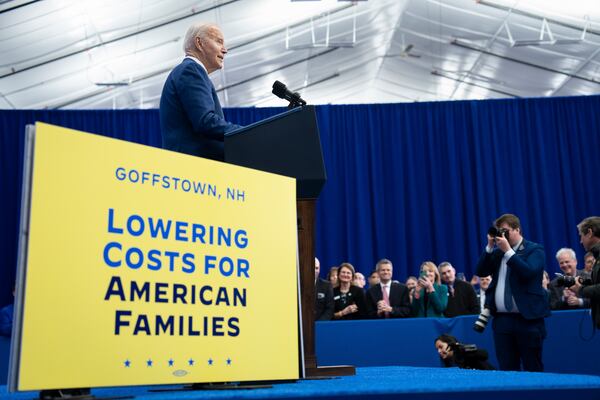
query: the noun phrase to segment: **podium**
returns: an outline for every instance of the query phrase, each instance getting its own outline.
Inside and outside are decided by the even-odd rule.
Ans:
[[[315,304],[314,246],[316,201],[326,181],[326,176],[315,110],[314,106],[299,107],[229,133],[225,137],[225,162],[291,177],[296,179],[300,280],[303,342],[305,368],[304,373],[305,377],[355,375],[354,366],[339,366],[317,367],[315,352],[315,331],[314,326]]]

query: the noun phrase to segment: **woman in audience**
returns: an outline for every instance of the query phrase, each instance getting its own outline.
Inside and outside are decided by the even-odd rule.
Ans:
[[[338,279],[339,285],[334,288],[334,319],[340,320],[353,319],[362,319],[366,314],[366,302],[365,295],[362,289],[356,286],[352,285],[354,279],[355,273],[354,267],[348,263],[343,263],[339,266],[338,273]]]
[[[332,267],[331,267],[327,275],[327,279],[331,284],[333,288],[337,287],[339,283],[338,282],[338,268],[340,267],[334,266]]]
[[[430,261],[426,261],[421,266],[421,273],[413,296],[412,309],[413,316],[420,317],[436,317],[441,318],[447,306],[448,298],[448,290],[446,286],[441,284],[439,272],[435,264]]]

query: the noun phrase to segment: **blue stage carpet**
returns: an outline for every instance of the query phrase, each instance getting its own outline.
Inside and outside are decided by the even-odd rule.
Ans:
[[[600,399],[600,377],[596,376],[566,374],[460,370],[454,368],[377,367],[357,368],[357,375],[325,380],[308,380],[291,383],[275,384],[271,389],[196,391],[149,392],[150,387],[127,387],[95,389],[91,393],[98,397],[119,396],[133,396],[139,400],[174,399],[315,399],[367,398],[406,399],[409,394],[411,399],[461,399],[487,400],[494,399],[530,399],[541,398],[545,400],[570,398],[579,400],[588,399]],[[14,394],[7,394],[6,386],[1,386],[0,397],[4,399],[31,399],[37,397],[37,392],[26,392]],[[167,388],[167,385],[153,388]]]

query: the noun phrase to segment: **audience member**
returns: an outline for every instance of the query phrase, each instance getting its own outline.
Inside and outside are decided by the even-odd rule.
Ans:
[[[492,326],[497,357],[500,369],[517,371],[521,370],[521,363],[524,371],[543,371],[542,354],[543,343],[546,333],[544,318],[550,314],[547,292],[543,288],[541,284],[545,261],[545,254],[542,245],[525,240],[522,235],[520,221],[516,215],[504,214],[494,222],[494,229],[487,232],[487,245],[478,261],[476,272],[479,276],[492,275],[492,281],[486,294],[486,306],[494,317]]]
[[[584,256],[584,269],[581,273],[582,278],[591,278],[591,275],[593,267],[595,263],[595,259],[593,253],[591,252],[587,252]]]
[[[332,267],[331,267],[327,275],[327,279],[331,284],[333,288],[337,287],[338,285],[338,268],[340,267],[334,266]]]
[[[412,315],[418,317],[442,317],[447,305],[448,297],[448,291],[446,285],[441,285],[439,273],[434,263],[430,261],[422,263],[420,270],[421,272],[414,294],[413,301],[411,305],[412,311]]]
[[[366,302],[363,290],[357,287],[352,285],[355,273],[354,267],[349,263],[343,263],[339,266],[338,273],[338,279],[339,285],[334,288],[334,300],[335,304],[334,311],[334,319],[360,319],[365,317],[366,313]]]
[[[475,274],[474,274],[469,282],[476,292],[478,291],[480,282],[480,278]]]
[[[456,278],[456,269],[448,262],[443,262],[438,266],[439,273],[441,277],[441,281],[447,286],[449,295],[446,309],[443,314],[449,318],[461,315],[478,314],[480,313],[480,306],[477,300],[477,294],[471,285],[465,281]]]
[[[409,317],[411,312],[409,296],[409,289],[403,284],[391,281],[393,273],[393,266],[390,260],[384,259],[377,262],[376,269],[380,278],[380,283],[369,288],[366,294],[368,315],[373,318],[388,318]]]
[[[359,272],[356,272],[353,281],[353,285],[358,287],[364,290],[364,288],[366,284],[365,278],[363,274]]]
[[[462,369],[496,370],[488,361],[488,354],[486,350],[477,348],[476,346],[471,344],[467,345],[459,343],[456,338],[448,334],[444,334],[435,339],[435,345],[442,363],[446,367],[458,367]]]
[[[315,257],[315,294],[316,298],[315,315],[315,320],[332,320],[334,310],[333,291],[331,283],[319,277],[320,271],[320,261]]]
[[[378,271],[374,270],[369,274],[368,281],[369,287],[372,287],[380,283]]]
[[[417,284],[418,279],[414,276],[409,276],[406,281],[406,285],[409,290],[409,298],[411,304],[413,301],[414,294]]]
[[[551,309],[555,310],[574,309],[578,308],[589,307],[589,300],[584,299],[577,295],[569,288],[559,284],[561,280],[558,276],[549,283],[550,303]],[[556,254],[556,259],[565,277],[573,277],[580,276],[582,271],[577,269],[577,264],[576,253],[571,248],[561,248]]]
[[[480,312],[482,312],[485,307],[486,293],[487,290],[492,280],[492,276],[487,276],[479,278],[480,286],[479,294],[478,295],[480,308]]]

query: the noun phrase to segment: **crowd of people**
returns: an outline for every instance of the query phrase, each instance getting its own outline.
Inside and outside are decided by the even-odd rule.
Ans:
[[[561,273],[551,280],[546,271],[546,257],[543,245],[524,239],[519,218],[512,214],[505,214],[496,219],[487,233],[487,243],[477,262],[475,275],[469,283],[449,262],[435,263],[428,261],[421,263],[419,276],[408,276],[404,284],[393,280],[393,265],[389,259],[380,259],[368,279],[369,285],[366,289],[364,276],[358,274],[350,263],[344,263],[329,270],[326,281],[322,279],[317,290],[316,320],[421,317],[453,317],[472,314],[493,318],[493,337],[500,369],[509,370],[543,371],[542,354],[543,342],[546,336],[545,319],[553,310],[591,308],[594,324],[600,327],[600,272],[600,217],[588,217],[577,225],[581,243],[586,251],[583,269],[579,269],[575,250],[563,247],[554,254]],[[448,353],[448,343],[436,340],[436,346],[441,356]],[[320,280],[317,266],[315,279]]]
[[[431,261],[426,261],[421,264],[419,277],[409,275],[403,283],[392,279],[393,264],[389,259],[379,260],[367,279],[361,272],[357,272],[352,264],[346,262],[330,268],[324,280],[319,278],[320,262],[316,259],[316,277],[319,282],[317,288],[317,302],[321,311],[317,316],[316,320],[355,319],[413,317],[453,317],[462,315],[479,314],[485,307],[486,292],[492,281],[492,276],[474,276],[468,282],[464,274],[458,273],[450,262],[444,261],[437,266]],[[562,272],[551,280],[547,271],[543,272],[542,286],[548,293],[551,310],[564,310],[590,307],[590,300],[583,297],[564,285],[564,277],[577,277],[590,278],[595,259],[591,252],[587,252],[584,257],[584,268],[579,269],[575,251],[570,248],[561,248],[555,255],[557,264]],[[384,300],[383,287],[388,298]],[[326,294],[329,287],[331,294]]]

